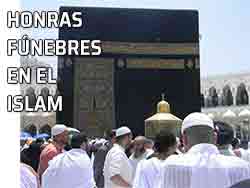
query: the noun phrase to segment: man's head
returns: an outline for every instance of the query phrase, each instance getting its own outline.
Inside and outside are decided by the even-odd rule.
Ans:
[[[237,138],[233,138],[232,143],[231,142],[233,149],[237,149],[240,148],[241,141],[239,141],[241,140]]]
[[[129,145],[132,140],[132,133],[130,129],[128,127],[124,126],[119,128],[116,131],[116,142],[125,148],[128,146],[129,146]]]
[[[227,146],[231,144],[234,137],[234,131],[232,126],[224,122],[219,121],[215,121],[214,123],[215,127],[217,130],[217,134],[218,136],[217,141],[217,145],[220,146]]]
[[[165,130],[161,131],[156,135],[155,140],[154,147],[156,152],[160,154],[166,154],[170,155],[174,153],[176,150],[177,145],[177,141],[175,135],[172,133]]]
[[[184,146],[186,151],[188,150],[193,146],[198,144],[205,143],[215,144],[216,142],[216,135],[214,129],[214,125],[212,119],[210,118],[206,115],[202,113],[195,112],[190,114],[183,120],[182,125],[182,137]]]
[[[110,130],[105,132],[105,136],[107,140],[111,141],[111,142],[113,145],[116,141],[116,130],[114,129]]]
[[[146,148],[144,149],[153,149],[154,145],[154,141],[150,139],[147,138],[145,141],[144,147]]]
[[[52,126],[51,133],[52,137],[53,135],[53,140],[58,144],[63,146],[67,144],[68,142],[68,130],[66,126],[62,124],[56,124],[53,128]]]
[[[80,134],[76,134],[72,136],[71,143],[72,149],[75,149],[80,148],[84,150],[88,149],[87,148],[87,144],[88,140],[86,135],[83,133],[78,133]]]
[[[134,157],[137,158],[141,156],[141,155],[145,153],[145,145],[146,137],[142,136],[137,136],[134,140]]]

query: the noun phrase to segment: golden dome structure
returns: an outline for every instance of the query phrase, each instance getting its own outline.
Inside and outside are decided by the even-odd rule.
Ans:
[[[145,120],[145,136],[150,138],[154,138],[156,134],[162,130],[166,130],[172,132],[174,135],[179,136],[179,133],[182,121],[181,119],[170,113],[170,106],[168,102],[164,100],[164,95],[162,95],[162,99],[157,105],[157,113],[149,118]]]
[[[162,99],[157,105],[157,113],[170,113],[170,106],[168,102],[166,100],[165,102],[164,95],[163,93],[162,95]]]

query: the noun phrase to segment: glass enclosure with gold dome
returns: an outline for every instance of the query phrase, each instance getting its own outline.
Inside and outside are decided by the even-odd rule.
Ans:
[[[157,113],[154,115],[150,117],[145,120],[145,136],[146,136],[150,138],[154,138],[159,131],[165,130],[170,132],[179,137],[181,135],[179,134],[182,121],[181,119],[172,114],[171,113],[170,106],[168,102],[164,100],[164,95],[162,95],[162,99],[157,105]]]

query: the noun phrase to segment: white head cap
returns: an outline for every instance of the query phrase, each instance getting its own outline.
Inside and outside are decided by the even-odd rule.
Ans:
[[[213,120],[210,117],[205,114],[197,112],[195,112],[190,114],[183,120],[182,124],[182,128],[181,129],[182,135],[186,129],[191,127],[198,126],[207,126],[212,128],[213,130],[214,128]]]
[[[116,137],[117,137],[131,133],[131,131],[128,127],[124,126],[119,128],[116,130]]]
[[[56,125],[52,127],[51,131],[51,135],[54,136],[58,135],[62,133],[67,130],[68,130],[66,126],[62,124],[56,124]]]

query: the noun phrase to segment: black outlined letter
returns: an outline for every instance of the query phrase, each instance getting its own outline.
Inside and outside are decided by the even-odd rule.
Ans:
[[[36,84],[46,84],[47,82],[46,77],[47,79],[47,67],[40,67],[36,68]]]
[[[19,17],[19,13],[18,11],[12,12],[13,11],[8,11],[7,14],[7,26],[8,28],[12,28],[13,27],[18,28],[20,25],[19,20],[20,22]]]
[[[8,39],[7,42],[7,56],[12,56],[13,55],[13,51],[16,51],[17,49],[17,40],[15,39]]]

